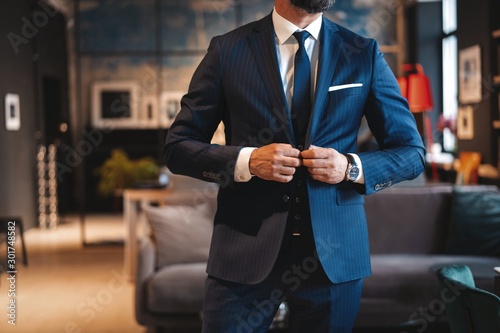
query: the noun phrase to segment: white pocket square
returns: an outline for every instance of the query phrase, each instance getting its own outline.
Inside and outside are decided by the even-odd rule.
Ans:
[[[329,92],[345,89],[352,88],[362,87],[363,85],[363,83],[351,83],[353,84],[348,84],[333,86],[329,87]]]

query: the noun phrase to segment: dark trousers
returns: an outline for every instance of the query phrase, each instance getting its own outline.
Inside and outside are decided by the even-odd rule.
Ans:
[[[283,300],[287,301],[289,307],[290,333],[302,333],[306,332],[317,333],[351,333],[358,311],[362,287],[362,279],[338,284],[333,284],[326,275],[316,254],[310,223],[308,227],[302,231],[300,236],[294,236],[287,231],[277,262],[268,277],[260,283],[253,285],[242,284],[225,281],[209,276],[206,281],[202,333],[258,333],[267,332],[278,307]]]

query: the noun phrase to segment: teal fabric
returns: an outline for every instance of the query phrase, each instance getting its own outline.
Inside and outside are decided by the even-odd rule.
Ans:
[[[439,269],[438,271],[444,280],[445,279],[455,281],[457,282],[473,288],[475,287],[475,285],[472,273],[469,267],[465,265],[451,265]]]
[[[441,296],[445,306],[448,319],[452,333],[496,333],[500,332],[500,298],[497,296],[488,292],[474,287],[473,277],[469,268],[465,265],[453,265],[438,269],[436,273],[442,288]]]
[[[445,252],[449,254],[480,255],[500,256],[500,192],[494,192],[474,191],[457,188],[453,193],[451,223]]]

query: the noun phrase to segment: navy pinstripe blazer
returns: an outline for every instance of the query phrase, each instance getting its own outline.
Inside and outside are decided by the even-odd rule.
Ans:
[[[277,257],[285,229],[290,202],[283,199],[292,192],[293,182],[285,184],[263,180],[256,177],[246,183],[235,183],[233,179],[235,162],[242,147],[247,146],[257,147],[272,143],[288,143],[295,145],[292,125],[278,67],[272,20],[270,15],[263,19],[247,25],[212,40],[207,53],[193,76],[188,92],[181,101],[181,110],[168,133],[165,149],[165,160],[170,171],[221,184],[207,271],[210,275],[230,281],[251,284],[261,282],[270,272]],[[380,146],[380,151],[360,153],[366,180],[365,186],[343,183],[332,185],[308,179],[308,187],[312,225],[319,258],[329,278],[335,283],[361,278],[371,274],[369,248],[363,194],[370,194],[403,180],[414,178],[422,172],[424,163],[424,151],[422,142],[405,99],[401,97],[397,83],[374,40],[364,38],[324,18],[320,36],[320,57],[314,105],[307,134],[306,146],[332,147],[343,153],[355,152],[357,147],[357,135],[362,115],[366,116],[370,127]],[[221,119],[225,125],[227,146],[210,145],[210,140]]]

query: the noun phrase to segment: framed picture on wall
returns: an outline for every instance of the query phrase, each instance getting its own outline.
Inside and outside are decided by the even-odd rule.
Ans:
[[[158,127],[159,118],[158,105],[158,99],[156,95],[145,95],[143,98],[143,103],[142,107],[140,111],[140,115],[141,127],[146,128],[154,128]]]
[[[135,81],[99,81],[93,83],[92,88],[91,119],[93,128],[138,128],[143,120],[140,116],[140,87]]]
[[[183,91],[165,91],[161,93],[160,100],[160,126],[164,128],[169,128],[173,122],[177,114],[180,110],[181,106],[180,105],[181,98],[183,97],[184,93]]]
[[[474,46],[464,49],[459,52],[459,100],[461,104],[469,104],[480,103],[482,99],[482,87],[481,64],[481,50],[479,45],[474,45]]]
[[[474,129],[473,110],[472,106],[463,106],[458,109],[457,122],[457,135],[458,139],[465,140],[472,140],[474,137]]]
[[[18,94],[7,93],[5,97],[5,125],[7,130],[11,131],[15,131],[19,130],[21,125],[20,108],[20,99]]]

